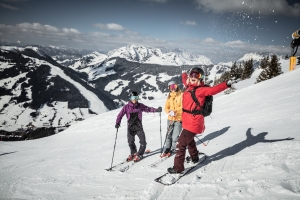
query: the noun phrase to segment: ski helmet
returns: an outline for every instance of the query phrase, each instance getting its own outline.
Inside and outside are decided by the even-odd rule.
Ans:
[[[139,100],[138,93],[135,91],[131,91],[129,94],[129,98],[131,101],[134,100]]]
[[[200,80],[201,78],[202,80],[204,76],[204,72],[203,69],[202,69],[199,67],[195,67],[191,69],[189,74],[191,75],[192,72],[195,72],[201,74]]]
[[[129,93],[129,97],[134,96],[138,96],[138,93],[136,91],[132,91]]]
[[[174,81],[170,81],[168,84],[168,87],[173,84],[178,84]]]

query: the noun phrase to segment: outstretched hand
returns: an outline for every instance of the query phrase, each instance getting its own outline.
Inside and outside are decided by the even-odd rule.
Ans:
[[[115,127],[117,130],[120,126],[120,124],[118,123],[116,123]]]
[[[158,107],[156,111],[157,112],[162,112],[162,107]]]
[[[238,79],[234,80],[236,79],[231,79],[226,82],[226,83],[228,87],[230,87],[234,84],[239,82],[241,79]]]

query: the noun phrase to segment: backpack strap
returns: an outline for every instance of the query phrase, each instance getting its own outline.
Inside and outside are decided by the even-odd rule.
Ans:
[[[191,96],[193,100],[196,104],[196,106],[192,111],[184,109],[183,107],[182,110],[184,112],[185,112],[195,115],[203,115],[202,109],[203,109],[200,104],[200,103],[196,97],[195,92],[197,88],[201,87],[202,86],[197,86],[192,90],[185,90],[190,93],[191,93]],[[197,107],[200,107],[200,110],[197,110]]]
[[[202,108],[199,101],[198,100],[195,94],[196,89],[197,89],[202,86],[198,86],[193,89],[194,90],[189,91],[187,91],[191,93],[191,96],[193,100],[196,104],[196,107],[194,109],[195,111],[197,107],[200,107],[202,110]]]

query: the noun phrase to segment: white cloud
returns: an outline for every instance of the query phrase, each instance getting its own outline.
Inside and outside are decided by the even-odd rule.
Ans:
[[[200,55],[204,55],[211,59],[215,63],[223,61],[232,61],[238,59],[246,53],[257,52],[261,51],[268,52],[272,52],[284,55],[289,54],[290,50],[289,47],[258,45],[254,45],[240,40],[221,42],[212,38],[207,38],[202,40],[198,39],[182,40],[163,40],[143,35],[137,32],[125,31],[120,35],[98,32],[81,32],[74,28],[59,28],[49,25],[45,25],[38,23],[22,23],[14,26],[2,24],[0,26],[1,39],[8,41],[16,41],[20,40],[24,44],[55,45],[64,45],[81,49],[89,49],[93,50],[100,49],[104,51],[108,51],[116,48],[133,44],[155,47],[163,47],[167,49],[171,49],[180,48]]]
[[[200,9],[206,11],[212,11],[216,13],[237,12],[241,12],[239,11],[257,14],[258,13],[266,15],[288,15],[298,17],[300,16],[300,3],[294,3],[291,7],[286,0],[265,0],[261,1],[257,0],[258,1],[248,0],[241,0],[243,1],[237,0],[216,1],[210,0],[194,0],[197,6],[197,9]]]
[[[218,43],[217,41],[212,38],[207,38],[202,41],[205,43],[215,44]]]
[[[19,10],[19,8],[9,5],[2,3],[0,3],[0,6],[7,9],[12,10]]]
[[[248,44],[240,40],[235,40],[237,41],[232,41],[225,43],[225,45],[230,46],[239,46]]]
[[[109,30],[120,31],[125,30],[125,28],[118,24],[114,23],[103,24],[97,23],[98,24],[94,24],[94,26],[102,30]]]
[[[188,21],[188,20],[184,22],[181,22],[181,24],[187,25],[196,26],[197,24],[197,23],[193,21]]]
[[[62,29],[64,33],[71,34],[80,34],[80,32],[76,29],[72,28],[68,29],[69,28],[64,28]]]

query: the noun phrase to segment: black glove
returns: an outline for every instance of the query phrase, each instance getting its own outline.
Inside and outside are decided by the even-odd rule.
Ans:
[[[226,83],[228,87],[231,87],[231,85],[239,82],[240,80],[241,79],[233,80],[235,79],[231,79],[226,82]]]
[[[120,124],[118,123],[116,123],[115,127],[117,130],[120,126]]]
[[[158,107],[156,111],[157,112],[162,112],[162,107]]]

